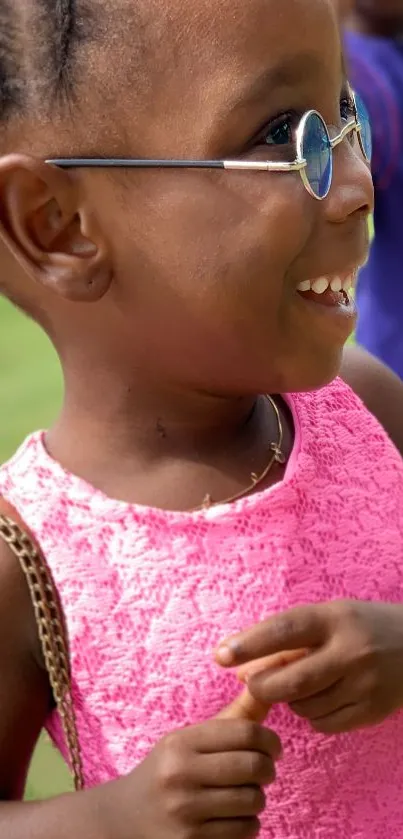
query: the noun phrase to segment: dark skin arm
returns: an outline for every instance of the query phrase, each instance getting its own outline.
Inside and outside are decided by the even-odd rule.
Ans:
[[[35,626],[26,582],[17,560],[2,541],[0,541],[0,721],[0,799],[5,800],[19,799],[23,793],[30,760],[51,703],[50,689],[45,671],[39,664],[40,660],[39,645],[34,642]]]
[[[403,456],[403,383],[397,375],[379,361],[362,349],[357,347],[348,347],[345,351],[342,365],[341,376],[362,400],[369,411],[375,416],[386,431],[397,448]]]
[[[89,839],[102,839],[106,835],[101,828],[102,823],[94,793],[87,793],[76,796],[73,808],[70,796],[63,796],[53,801],[34,804],[21,804],[28,770],[34,748],[51,706],[51,695],[47,675],[43,665],[32,607],[25,578],[16,559],[2,540],[0,540],[0,791],[0,839],[53,839],[57,836],[61,839],[78,838],[85,835]]]
[[[240,678],[247,681],[250,694],[261,704],[287,703],[297,715],[309,721],[314,729],[325,734],[334,734],[378,724],[403,707],[403,605],[354,601],[335,601],[321,604],[305,605],[285,611],[225,641],[217,652],[217,660],[223,667],[237,667]],[[341,376],[360,397],[366,406],[382,425],[399,451],[403,455],[403,382],[374,358],[359,348],[347,348],[345,354]],[[273,657],[288,651],[294,651],[295,661],[284,667],[273,666]]]

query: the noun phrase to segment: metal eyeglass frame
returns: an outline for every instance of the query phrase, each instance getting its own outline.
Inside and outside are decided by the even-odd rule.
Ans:
[[[321,120],[329,142],[330,154],[350,134],[355,131],[358,137],[360,148],[365,160],[369,163],[362,137],[361,124],[358,117],[355,94],[351,90],[351,96],[354,107],[355,115],[334,138],[330,137],[329,130],[321,114],[317,110],[312,109],[305,113],[301,119],[296,134],[296,142],[297,156],[293,162],[249,161],[232,159],[226,160],[198,160],[107,158],[61,158],[47,159],[46,163],[62,168],[122,168],[145,169],[218,169],[230,171],[260,171],[281,173],[286,172],[299,172],[305,188],[312,197],[320,201],[326,199],[331,187],[332,177],[327,192],[322,196],[317,195],[313,190],[309,182],[306,172],[308,162],[303,156],[303,144],[306,125],[311,116],[315,115]]]

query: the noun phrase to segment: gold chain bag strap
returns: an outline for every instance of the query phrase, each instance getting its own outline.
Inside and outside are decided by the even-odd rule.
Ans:
[[[0,537],[9,547],[19,562],[27,581],[34,610],[38,633],[53,695],[62,723],[76,790],[81,790],[85,787],[82,759],[71,687],[71,675],[66,627],[58,594],[49,568],[39,548],[15,510],[5,500],[0,498]]]

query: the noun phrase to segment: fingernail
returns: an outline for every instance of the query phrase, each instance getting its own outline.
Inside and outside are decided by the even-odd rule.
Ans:
[[[228,645],[221,645],[216,651],[215,655],[217,660],[221,665],[225,666],[229,666],[234,663],[235,659],[234,653]]]

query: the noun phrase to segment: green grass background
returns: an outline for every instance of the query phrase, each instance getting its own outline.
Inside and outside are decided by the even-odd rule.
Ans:
[[[8,304],[4,299],[0,298],[0,462],[4,461],[14,451],[26,434],[35,429],[47,426],[57,412],[61,398],[61,379],[57,360],[54,352],[46,338],[36,326]],[[36,799],[63,792],[71,787],[69,775],[61,759],[47,739],[42,738],[34,759],[27,787],[27,798]]]

